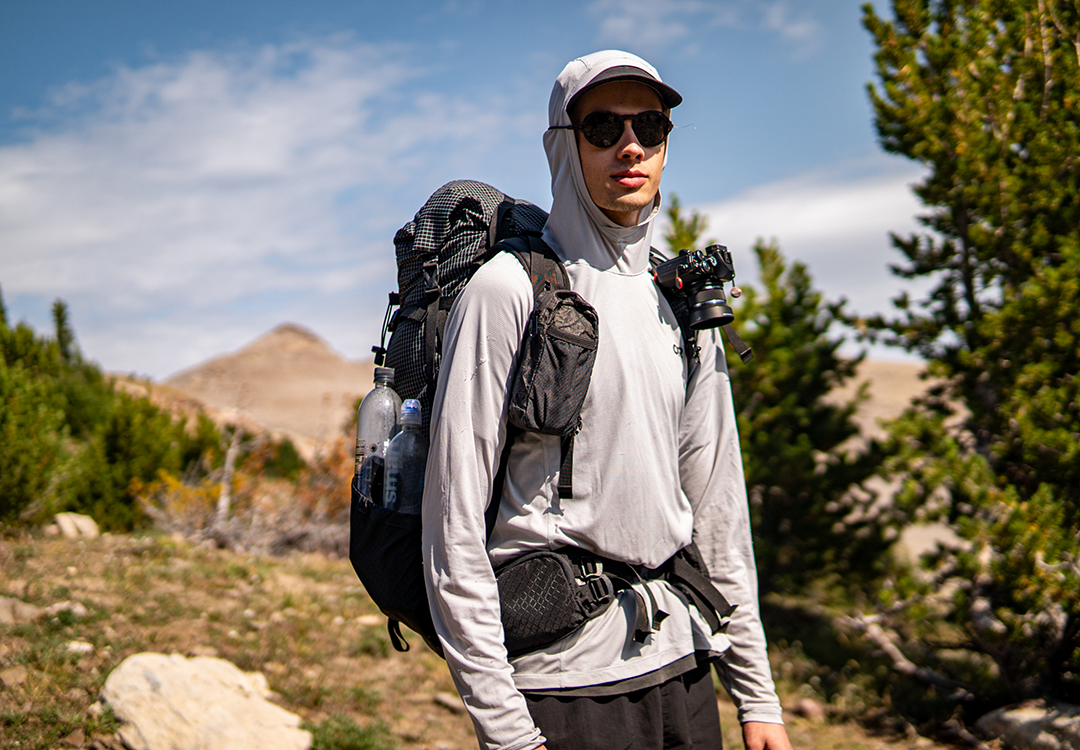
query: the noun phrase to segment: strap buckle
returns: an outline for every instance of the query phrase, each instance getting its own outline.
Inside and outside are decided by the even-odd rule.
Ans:
[[[586,590],[585,604],[590,613],[595,611],[604,606],[614,598],[615,591],[611,581],[608,576],[604,573],[602,561],[594,559],[584,559],[577,564],[578,574],[577,579]]]

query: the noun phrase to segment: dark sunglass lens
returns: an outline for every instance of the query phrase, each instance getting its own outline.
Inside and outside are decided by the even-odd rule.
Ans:
[[[663,113],[656,111],[647,111],[634,116],[619,115],[611,112],[599,111],[585,117],[580,128],[583,135],[590,144],[599,148],[608,148],[619,142],[624,131],[624,124],[627,119],[631,120],[634,133],[642,146],[649,148],[658,146],[664,142],[668,133],[672,127],[670,121]]]
[[[633,129],[641,145],[647,148],[655,147],[663,143],[669,131],[670,122],[661,112],[650,111],[638,115],[634,120]]]
[[[608,148],[615,144],[621,138],[623,127],[623,122],[616,114],[609,112],[594,112],[583,119],[581,130],[586,140],[591,144],[599,148]]]

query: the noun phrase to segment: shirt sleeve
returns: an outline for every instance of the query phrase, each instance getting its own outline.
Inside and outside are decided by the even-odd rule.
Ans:
[[[529,713],[523,696],[515,687],[504,644],[497,585],[486,548],[485,514],[506,436],[506,396],[514,361],[533,303],[529,280],[513,257],[505,253],[482,266],[456,300],[446,324],[438,389],[433,410],[423,506],[423,553],[431,613],[453,678],[473,721],[481,747],[491,750],[532,750],[544,741]]]
[[[700,363],[693,366],[688,377],[686,403],[680,428],[680,482],[694,512],[694,539],[710,571],[713,582],[731,604],[737,605],[726,632],[732,645],[716,666],[720,680],[735,702],[741,722],[756,721],[782,724],[782,714],[772,678],[758,602],[757,574],[752,545],[748,503],[730,380],[718,329],[698,332]]]

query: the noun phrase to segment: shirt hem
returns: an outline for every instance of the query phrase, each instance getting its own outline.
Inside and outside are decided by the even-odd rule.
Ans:
[[[692,638],[673,645],[661,652],[651,655],[645,664],[642,659],[631,662],[625,662],[611,668],[586,672],[562,672],[547,674],[514,675],[515,687],[520,691],[556,690],[585,687],[630,679],[654,672],[695,653],[695,649]]]

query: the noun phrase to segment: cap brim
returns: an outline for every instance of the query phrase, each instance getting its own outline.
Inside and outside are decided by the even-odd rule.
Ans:
[[[616,66],[602,71],[574,95],[568,103],[568,109],[577,98],[586,92],[600,85],[617,81],[628,80],[637,81],[654,89],[659,95],[664,106],[671,110],[682,102],[682,97],[675,89],[650,75],[640,68],[629,66]]]

